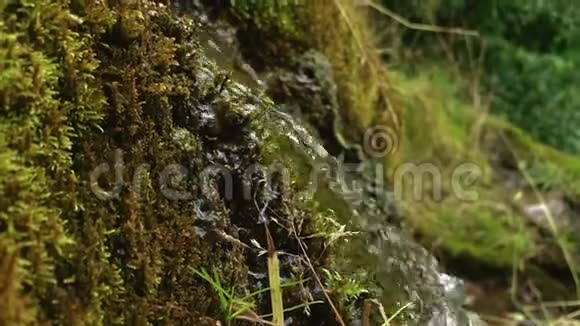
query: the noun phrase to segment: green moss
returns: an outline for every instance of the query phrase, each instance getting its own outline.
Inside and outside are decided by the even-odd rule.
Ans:
[[[14,3],[2,6],[0,32],[0,105],[1,109],[0,136],[0,192],[3,198],[0,202],[0,228],[4,250],[8,250],[7,256],[16,255],[17,266],[7,260],[6,268],[14,272],[2,275],[10,285],[11,291],[6,292],[8,303],[27,298],[21,308],[8,306],[0,314],[4,319],[3,324],[24,324],[49,318],[51,298],[57,295],[56,288],[59,282],[55,276],[62,261],[70,257],[75,239],[69,232],[69,226],[63,215],[79,206],[73,186],[76,176],[71,170],[73,162],[71,154],[74,139],[83,135],[101,120],[104,99],[92,75],[97,64],[91,49],[92,41],[76,32],[79,22],[60,2],[41,1],[32,3]],[[37,309],[44,305],[48,309]]]
[[[272,0],[249,1],[245,0],[228,0],[234,14],[243,19],[248,19],[254,22],[260,29],[269,30],[275,30],[280,33],[288,35],[294,35],[298,32],[295,24],[299,14],[298,9],[304,5],[305,1],[301,0],[280,1]]]
[[[245,2],[233,6],[234,12],[238,13],[240,9],[245,13],[242,28],[239,33],[243,55],[262,73],[273,66],[285,67],[309,49],[318,51],[327,58],[332,68],[337,87],[338,101],[335,136],[344,148],[361,146],[365,130],[375,126],[385,126],[393,129],[395,133],[400,129],[398,97],[388,82],[386,71],[375,49],[374,34],[363,9],[350,1],[336,0],[306,1],[288,2],[284,5],[274,5],[272,8],[266,4],[277,3],[266,1],[254,3]],[[264,19],[263,12],[268,12],[269,19]]]
[[[401,94],[405,99],[406,109],[403,115],[403,129],[400,150],[396,155],[390,170],[392,176],[409,162],[431,164],[442,176],[440,188],[442,195],[441,200],[434,200],[432,183],[413,180],[421,183],[419,187],[423,197],[418,201],[413,194],[415,184],[409,183],[407,179],[393,182],[401,182],[403,205],[408,225],[430,246],[434,246],[447,255],[469,259],[488,265],[507,269],[517,265],[549,262],[561,266],[565,266],[556,244],[552,237],[541,236],[542,232],[528,220],[515,199],[518,192],[526,192],[529,185],[518,169],[523,167],[542,192],[561,191],[566,198],[576,200],[579,160],[533,141],[529,135],[507,122],[492,116],[483,119],[466,100],[462,99],[462,91],[447,73],[437,68],[424,67],[418,75],[391,74],[393,82],[401,89]],[[481,173],[480,178],[468,188],[479,196],[475,201],[465,201],[457,197],[449,182],[456,167],[464,163],[474,163]],[[517,184],[515,190],[508,181],[506,175]]]
[[[362,137],[366,129],[374,126],[381,125],[389,127],[396,131],[400,128],[398,115],[401,109],[397,102],[397,95],[391,87],[387,79],[388,74],[376,52],[374,35],[373,31],[363,7],[358,7],[350,1],[341,1],[327,0],[323,1],[310,1],[301,17],[302,37],[308,45],[324,54],[332,65],[338,89],[339,98],[339,110],[342,126],[338,130],[343,136],[346,143],[361,144]]]
[[[518,265],[536,254],[539,249],[536,244],[537,238],[532,229],[528,229],[523,220],[516,216],[506,215],[506,212],[496,211],[488,207],[471,207],[459,211],[446,207],[436,211],[431,221],[424,223],[435,223],[431,226],[438,231],[438,238],[453,255],[459,257],[475,257],[479,260],[497,267],[511,267],[514,263]],[[454,225],[453,231],[448,225]]]
[[[138,11],[146,29],[128,38],[141,38],[139,44],[126,38],[116,39],[114,27],[106,22],[125,16],[123,9],[115,12],[102,5],[84,8],[87,12],[72,13],[63,2],[43,2],[15,3],[3,9],[0,55],[2,80],[0,84],[2,115],[0,126],[1,180],[0,226],[3,250],[7,250],[2,283],[8,284],[10,290],[2,293],[5,300],[0,315],[4,324],[40,323],[49,320],[70,324],[112,324],[130,321],[197,317],[181,315],[193,301],[207,296],[187,274],[190,266],[209,260],[209,249],[200,245],[201,239],[181,230],[192,230],[195,219],[190,210],[175,208],[148,187],[138,203],[133,191],[125,191],[115,202],[101,202],[91,193],[88,177],[92,169],[110,157],[116,148],[124,148],[127,169],[133,170],[142,163],[154,163],[152,171],[140,181],[147,185],[163,165],[179,158],[177,148],[168,145],[171,116],[168,97],[186,93],[186,86],[193,85],[191,72],[184,61],[182,68],[177,68],[176,56],[195,55],[196,45],[185,39],[182,46],[172,46],[176,37],[188,37],[161,8],[155,18]],[[214,256],[227,272],[239,257],[234,251],[229,258]],[[164,35],[159,31],[162,26],[173,30],[174,35]],[[210,302],[197,302],[201,312]],[[103,32],[90,35],[91,30]]]
[[[552,190],[557,189],[564,192],[566,196],[575,201],[580,195],[580,159],[576,156],[565,153],[545,145],[533,140],[533,138],[525,132],[517,127],[509,123],[496,118],[490,118],[485,127],[484,132],[485,149],[490,152],[492,148],[497,149],[498,155],[506,157],[511,157],[512,162],[515,158],[512,156],[516,155],[520,161],[519,165],[530,173],[533,182],[545,190]]]
[[[471,152],[470,139],[470,127],[473,120],[471,113],[471,107],[458,98],[458,92],[446,74],[442,70],[425,68],[419,76],[411,78],[397,73],[392,73],[392,78],[405,101],[405,111],[402,119],[404,127],[398,158],[399,162],[394,162],[394,169],[399,164],[411,161],[420,162],[426,160],[446,168],[457,164],[466,159],[478,159],[478,163],[485,165],[480,155],[479,159],[476,153]]]
[[[328,284],[327,289],[334,299],[340,309],[345,311],[356,309],[356,305],[355,304],[357,300],[369,294],[369,291],[359,283],[358,279],[345,277],[339,273],[326,270],[323,271]],[[350,316],[354,314],[351,310]]]
[[[0,244],[0,271],[2,275],[0,282],[1,289],[0,296],[1,301],[0,306],[0,310],[2,314],[0,318],[1,323],[7,325],[25,325],[34,324],[37,313],[37,309],[32,299],[29,295],[22,293],[23,271],[23,261],[18,259],[17,248],[13,245],[8,245],[3,240]]]

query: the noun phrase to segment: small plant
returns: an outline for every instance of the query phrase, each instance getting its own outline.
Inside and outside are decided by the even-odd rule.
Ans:
[[[555,162],[535,160],[526,165],[523,161],[520,168],[528,173],[530,178],[531,186],[536,187],[542,191],[546,191],[564,186],[566,181],[565,172]]]
[[[227,290],[222,286],[219,275],[214,268],[213,275],[210,275],[208,271],[202,268],[201,271],[193,269],[194,273],[210,284],[218,296],[220,305],[220,311],[224,314],[224,318],[226,325],[230,325],[233,320],[241,317],[254,308],[254,303],[250,301],[252,297],[260,293],[255,292],[241,298],[234,298],[234,289]]]
[[[323,268],[323,273],[327,281],[327,290],[331,292],[338,301],[339,305],[344,309],[349,309],[353,308],[353,303],[360,299],[364,295],[368,295],[369,291],[354,278],[348,278],[335,271],[333,272]],[[401,313],[412,305],[412,301],[401,307],[389,317],[385,311],[384,307],[378,300],[371,298],[368,299],[364,300],[363,308],[362,325],[366,326],[370,325],[370,319],[371,309],[374,305],[378,309],[383,321],[382,326],[390,326],[392,321],[398,317]]]
[[[332,209],[327,209],[327,210],[319,212],[316,216],[317,229],[320,230],[319,232],[309,236],[306,238],[322,238],[326,239],[326,246],[328,247],[332,245],[341,239],[347,239],[351,237],[355,236],[359,234],[359,232],[351,231],[346,231],[346,225],[337,222],[337,218],[335,213]],[[312,203],[314,211],[320,209],[316,203]]]
[[[202,270],[192,269],[194,273],[211,285],[218,297],[220,305],[220,310],[223,315],[222,319],[226,325],[232,325],[233,320],[244,320],[253,322],[257,322],[269,325],[276,325],[264,319],[273,315],[271,314],[259,316],[254,310],[256,306],[252,299],[259,295],[271,291],[270,287],[260,289],[242,297],[235,297],[235,288],[227,290],[223,287],[217,270],[213,269],[213,276],[206,269],[202,268]],[[307,302],[284,310],[282,306],[282,312],[287,312],[306,307],[315,304],[322,303],[322,301]],[[309,281],[306,279],[281,284],[279,288],[291,287]]]
[[[380,326],[391,326],[391,322],[395,320],[399,315],[412,305],[412,302],[408,302],[408,303],[401,307],[394,313],[389,317],[387,315],[383,306],[380,302],[375,299],[369,299],[365,301],[363,309],[362,326],[370,326],[370,314],[372,306],[376,306],[380,313],[383,322]]]
[[[361,284],[357,280],[349,278],[344,277],[336,271],[333,272],[323,268],[323,273],[327,281],[327,290],[331,292],[338,302],[341,307],[346,308],[350,306],[353,302],[357,300],[363,295],[370,292]]]

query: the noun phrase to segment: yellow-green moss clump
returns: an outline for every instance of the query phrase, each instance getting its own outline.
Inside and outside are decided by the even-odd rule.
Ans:
[[[249,244],[251,239],[266,243],[260,219],[260,193],[247,200],[227,198],[219,176],[204,177],[203,168],[216,163],[231,170],[236,193],[241,192],[243,170],[259,160],[261,143],[248,123],[256,112],[268,110],[272,105],[232,82],[204,57],[197,43],[194,21],[176,16],[162,4],[146,1],[21,1],[1,2],[0,29],[0,325],[52,324],[76,325],[147,324],[212,325],[216,300],[210,287],[192,273],[191,268],[216,268],[224,285],[242,293],[248,290],[248,253],[235,237]],[[282,223],[299,210],[290,197],[264,195],[271,203],[269,211]],[[299,255],[295,242],[284,228],[270,227],[278,248]],[[291,277],[296,265],[291,260],[281,265],[281,277]],[[285,297],[289,306],[305,300],[288,290]],[[187,169],[185,178],[173,177],[175,163]],[[312,239],[307,247],[320,257],[320,240]],[[256,274],[265,271],[265,262],[251,262]],[[306,211],[301,214],[306,231],[310,217]],[[180,196],[168,191],[181,190]]]
[[[579,160],[533,141],[525,132],[496,117],[483,115],[466,100],[462,98],[462,91],[449,75],[440,69],[424,66],[417,75],[392,74],[393,82],[397,85],[406,101],[406,110],[402,116],[403,126],[401,148],[391,169],[393,175],[400,166],[409,163],[432,167],[431,171],[441,175],[442,183],[434,193],[432,174],[424,174],[422,180],[414,179],[395,180],[403,191],[399,195],[407,224],[424,242],[449,260],[469,261],[477,266],[487,266],[507,270],[515,270],[531,277],[533,281],[546,282],[536,278],[537,266],[555,266],[563,271],[569,264],[563,256],[561,245],[565,244],[573,256],[577,242],[572,235],[576,227],[563,228],[562,221],[570,216],[554,216],[560,228],[554,235],[544,217],[539,223],[526,215],[525,205],[542,204],[533,189],[537,190],[544,200],[578,201],[578,178]],[[477,177],[463,181],[461,188],[477,196],[467,199],[453,187],[450,181],[455,170],[463,164],[470,164],[477,172]],[[419,199],[413,192],[416,185],[411,182],[419,183]]]
[[[369,128],[380,126],[390,128],[396,133],[400,128],[399,116],[401,108],[398,102],[397,95],[388,82],[387,72],[378,54],[375,36],[363,7],[357,7],[354,1],[325,0],[327,1],[309,1],[305,7],[302,23],[304,27],[303,38],[312,46],[328,57],[333,67],[337,82],[339,98],[339,111],[343,126],[339,127],[339,132],[343,133],[347,141],[362,145],[364,132]]]
[[[80,201],[74,187],[78,177],[72,172],[73,160],[71,153],[74,140],[83,136],[100,121],[105,100],[93,75],[98,65],[92,50],[95,41],[79,33],[80,19],[57,3],[42,2],[2,2],[0,26],[0,104],[1,108],[0,131],[0,218],[0,264],[2,269],[0,299],[0,320],[2,324],[24,324],[47,319],[52,313],[52,299],[60,295],[56,288],[68,277],[64,275],[59,280],[56,276],[61,265],[74,249],[75,238],[69,232],[71,226],[64,216],[74,216]]]

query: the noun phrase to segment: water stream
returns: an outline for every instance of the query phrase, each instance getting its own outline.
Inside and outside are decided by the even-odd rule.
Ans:
[[[293,177],[303,190],[300,194],[305,202],[314,198],[324,208],[334,211],[338,222],[347,226],[349,230],[360,232],[337,250],[337,268],[341,273],[357,275],[365,280],[371,291],[386,308],[399,308],[410,303],[400,314],[409,325],[458,326],[475,324],[462,308],[464,298],[462,281],[440,271],[437,261],[430,253],[402,232],[400,228],[393,224],[393,209],[396,205],[388,196],[381,198],[366,190],[368,181],[377,178],[364,171],[378,171],[372,162],[362,162],[353,174],[349,169],[349,176],[345,178],[344,167],[340,160],[328,154],[319,140],[309,132],[310,128],[302,121],[281,110],[271,103],[253,108],[260,111],[254,123],[259,144],[276,143],[284,154],[264,164],[282,164],[294,173]],[[201,39],[205,44],[207,55],[227,71],[231,70],[231,50],[220,50],[217,46],[223,42],[212,40],[215,35],[211,33],[204,34]],[[238,78],[239,73],[232,73],[232,78],[236,83],[230,89],[243,93],[257,93],[244,84],[248,78]],[[384,188],[379,194],[389,195]],[[359,186],[353,189],[352,184]]]

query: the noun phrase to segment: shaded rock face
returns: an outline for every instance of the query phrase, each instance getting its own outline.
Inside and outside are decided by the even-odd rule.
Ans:
[[[436,259],[423,248],[406,235],[397,227],[389,223],[389,210],[382,207],[371,197],[359,198],[343,192],[343,188],[336,185],[341,184],[340,165],[334,157],[320,150],[316,140],[300,123],[284,114],[273,111],[270,116],[276,121],[276,128],[270,131],[270,135],[280,147],[284,148],[285,155],[280,163],[287,166],[304,166],[307,175],[312,175],[312,170],[323,166],[328,168],[328,173],[318,173],[315,191],[297,191],[302,201],[316,200],[321,207],[335,210],[337,221],[348,225],[349,230],[361,232],[335,248],[334,261],[336,270],[349,275],[356,275],[386,307],[390,307],[393,311],[411,302],[399,317],[409,325],[468,325],[469,318],[462,308],[464,302],[463,285],[461,281],[448,275],[441,273]],[[354,324],[360,321],[361,315],[357,313],[350,316]],[[301,169],[291,173],[306,174]]]
[[[339,119],[338,113],[337,88],[330,63],[321,53],[311,50],[299,56],[289,69],[277,69],[266,76],[268,87],[268,95],[284,110],[297,117],[302,117],[309,125],[313,127],[313,131],[319,135],[319,139],[324,140],[325,147],[332,155],[338,155],[343,149],[336,139],[335,119]]]

